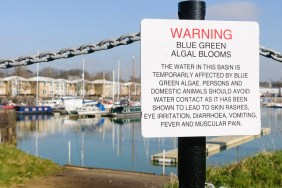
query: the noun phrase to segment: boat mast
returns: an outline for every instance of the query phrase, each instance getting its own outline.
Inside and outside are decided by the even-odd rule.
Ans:
[[[117,80],[118,84],[116,85],[118,86],[117,91],[117,101],[121,100],[119,99],[120,93],[120,60],[118,60],[118,67]]]
[[[83,67],[82,80],[82,85],[83,83],[82,90],[82,97],[84,100],[85,94],[85,84],[84,73],[85,69],[84,62],[84,57],[83,59]]]
[[[112,87],[113,85],[112,90],[112,98],[114,104],[115,89],[114,91],[115,80],[115,76],[114,78],[115,74],[115,72],[113,69],[113,78]]]
[[[132,69],[132,85],[134,88],[135,82],[135,56],[133,56]],[[135,94],[136,96],[136,92],[135,90]],[[133,89],[132,87],[131,89]]]
[[[38,100],[39,90],[38,76],[39,72],[38,74],[39,70],[39,63],[37,63],[36,66],[36,106],[38,106],[38,101],[39,99]],[[39,51],[38,49],[37,54],[39,57]]]
[[[102,98],[104,95],[104,93],[105,89],[104,91],[105,85],[105,72],[103,72],[103,85],[102,94]]]

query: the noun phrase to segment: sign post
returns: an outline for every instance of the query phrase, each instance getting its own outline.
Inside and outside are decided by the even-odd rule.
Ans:
[[[178,170],[179,188],[203,188],[205,184],[206,176],[206,137],[178,137]],[[178,15],[179,19],[196,20],[204,20],[206,12],[206,5],[204,1],[183,1],[178,4]]]
[[[208,21],[204,21],[206,5],[204,1],[183,1],[178,4],[180,20],[144,19],[141,23],[142,38],[141,43],[141,66],[142,136],[147,137],[178,137],[178,174],[180,187],[204,187],[206,166],[206,136],[241,135],[255,135],[260,133],[259,72],[259,32],[258,24],[254,22]]]

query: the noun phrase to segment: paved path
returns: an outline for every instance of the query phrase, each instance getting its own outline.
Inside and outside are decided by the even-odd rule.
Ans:
[[[160,176],[156,175],[139,173],[110,170],[98,169],[91,169],[71,168],[67,168],[67,170],[55,176],[46,177],[27,181],[22,184],[12,187],[23,188],[84,188],[144,188],[142,187],[151,188],[156,188],[163,187],[169,184],[171,178],[167,176]]]

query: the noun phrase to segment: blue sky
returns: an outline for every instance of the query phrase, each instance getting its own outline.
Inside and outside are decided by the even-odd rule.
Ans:
[[[40,52],[51,51],[57,51],[63,48],[70,47],[78,47],[83,44],[96,43],[104,39],[115,38],[125,34],[139,32],[141,20],[145,18],[164,19],[177,19],[178,0],[147,0],[137,1],[123,0],[119,1],[101,0],[50,0],[46,1],[34,0],[10,0],[1,2],[0,20],[1,24],[0,45],[0,59],[11,58],[17,58],[21,56],[34,54],[39,50]],[[207,11],[206,20],[213,20],[256,21],[260,26],[260,44],[282,53],[282,27],[281,23],[282,13],[281,9],[282,5],[282,0],[261,1],[249,0],[206,0],[207,6]],[[113,49],[94,53],[89,55],[75,57],[70,59],[51,61],[53,62],[40,63],[40,68],[51,66],[60,69],[82,68],[82,59],[84,56],[86,70],[91,73],[99,71],[108,71],[117,70],[117,61],[120,60],[122,78],[126,79],[132,72],[132,57],[135,56],[136,72],[140,72],[140,42],[136,42],[130,45],[117,47]],[[262,81],[277,80],[282,80],[282,63],[266,58],[260,56],[260,78]],[[34,71],[36,66],[31,64],[28,68]]]

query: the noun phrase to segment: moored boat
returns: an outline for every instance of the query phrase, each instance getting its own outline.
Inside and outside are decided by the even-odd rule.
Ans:
[[[77,114],[81,115],[90,116],[95,116],[93,117],[100,116],[104,116],[108,115],[109,112],[105,110],[104,106],[102,104],[98,103],[99,104],[93,104],[85,105],[81,107],[75,109],[74,111],[78,113]]]
[[[15,106],[3,105],[5,106],[1,106],[2,109],[14,109]]]
[[[282,108],[282,103],[276,103],[274,104],[273,104],[272,108]]]
[[[265,106],[269,108],[273,108],[273,107],[275,103],[271,102],[269,104],[268,102]]]
[[[122,106],[114,108],[113,108],[109,114],[110,117],[141,117],[141,106]]]
[[[272,103],[272,100],[269,98],[261,98],[261,104],[262,106],[266,106]]]
[[[31,114],[46,113],[46,114],[48,113],[52,113],[52,108],[49,106],[15,106],[14,108],[17,113],[26,114]]]
[[[67,98],[69,99],[64,99],[63,102],[65,109],[68,113],[71,111],[73,111],[86,105],[97,104],[97,101],[92,100],[88,100],[79,98]]]

